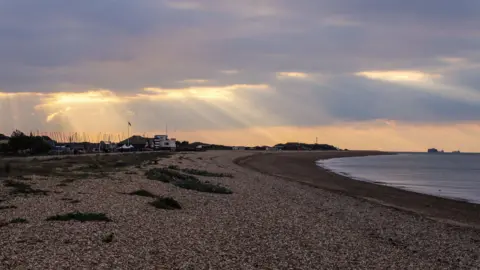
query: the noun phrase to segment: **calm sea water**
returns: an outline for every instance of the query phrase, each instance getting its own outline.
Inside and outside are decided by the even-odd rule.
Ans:
[[[480,154],[457,154],[453,153],[435,154],[403,154],[379,156],[341,158],[319,161],[316,163],[320,166],[340,174],[346,175],[355,179],[362,181],[367,181],[432,195],[468,201],[480,204]]]

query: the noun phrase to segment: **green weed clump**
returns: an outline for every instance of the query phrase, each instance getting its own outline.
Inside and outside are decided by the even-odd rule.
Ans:
[[[182,171],[189,174],[202,176],[211,177],[233,177],[233,174],[221,173],[210,172],[205,170],[189,169],[181,169],[181,171]]]
[[[17,207],[13,205],[8,205],[10,206],[0,206],[0,210],[12,209],[16,209]]]
[[[140,189],[142,190],[138,190],[128,193],[128,195],[133,195],[137,196],[150,197],[154,198],[158,197],[154,194],[146,190]]]
[[[145,174],[149,180],[155,180],[167,183],[170,183],[176,186],[181,188],[203,192],[225,194],[231,194],[232,191],[224,187],[217,184],[208,183],[200,181],[198,178],[192,175],[183,174],[183,173],[165,168],[157,168],[148,170]]]
[[[107,217],[104,213],[88,213],[76,212],[73,212],[65,214],[52,216],[51,216],[46,219],[48,221],[72,221],[70,220],[84,222],[97,221],[101,221],[108,222],[112,221],[111,219]]]
[[[160,209],[173,210],[177,209],[181,209],[181,205],[174,199],[170,197],[159,197],[154,201],[150,203],[153,206]]]
[[[113,241],[114,235],[113,233],[111,233],[104,235],[102,238],[102,242],[107,243],[111,243]]]
[[[16,219],[12,219],[10,222],[11,224],[18,223],[28,223],[28,221],[26,219],[22,218],[14,218]]]
[[[11,180],[6,180],[4,184],[5,187],[13,188],[12,189],[10,193],[13,194],[38,194],[47,195],[48,191],[43,190],[39,189],[34,189],[28,184]]]

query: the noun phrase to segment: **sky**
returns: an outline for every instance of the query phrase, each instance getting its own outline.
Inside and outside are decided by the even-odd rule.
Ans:
[[[75,1],[53,0],[0,0],[0,133],[10,134],[13,130],[49,132],[75,132],[93,134],[163,134],[168,124],[168,135],[184,140],[235,145],[270,145],[290,141],[329,143],[341,148],[386,150],[421,151],[434,147],[448,151],[480,152],[480,5],[480,0],[247,0],[240,1],[220,0],[185,1],[181,0],[89,0]],[[129,120],[133,125],[127,130]]]

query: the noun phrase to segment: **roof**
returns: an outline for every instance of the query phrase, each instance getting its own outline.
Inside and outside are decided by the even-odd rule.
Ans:
[[[118,143],[121,144],[126,144],[130,143],[131,144],[145,144],[151,140],[149,139],[141,136],[135,135],[127,139],[120,142]]]

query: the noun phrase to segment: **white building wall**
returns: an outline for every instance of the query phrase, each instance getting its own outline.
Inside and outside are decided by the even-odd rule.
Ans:
[[[174,139],[168,139],[168,136],[166,135],[155,135],[154,138],[153,143],[154,141],[154,148],[176,148],[176,140]]]

